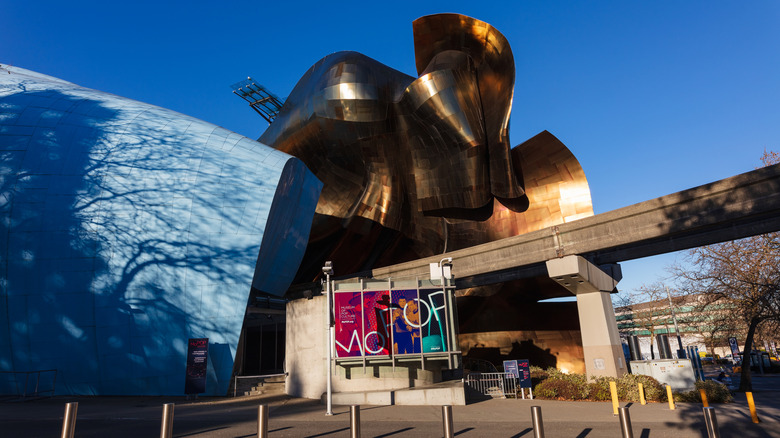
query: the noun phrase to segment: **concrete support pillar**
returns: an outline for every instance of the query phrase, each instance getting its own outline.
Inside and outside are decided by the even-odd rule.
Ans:
[[[598,376],[619,377],[626,373],[625,359],[616,323],[610,292],[599,292],[582,293],[577,295],[578,312],[580,321],[586,371],[588,376]]]
[[[619,266],[612,264],[609,274],[580,256],[572,255],[548,261],[546,263],[549,276],[563,287],[576,295],[579,315],[586,370],[587,376],[596,376],[619,377],[626,373],[625,359],[618,331],[610,294],[615,288],[621,277]]]

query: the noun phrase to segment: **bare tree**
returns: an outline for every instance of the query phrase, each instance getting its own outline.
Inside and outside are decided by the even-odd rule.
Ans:
[[[755,344],[759,346],[764,346],[768,352],[771,352],[771,342],[776,342],[780,333],[780,320],[776,319],[771,319],[766,321],[757,328],[757,338]]]
[[[752,391],[752,385],[749,362],[750,355],[757,330],[762,323],[780,320],[780,237],[780,233],[770,233],[744,239],[696,248],[688,251],[687,257],[689,265],[682,268],[678,267],[677,272],[685,281],[685,289],[690,293],[702,294],[707,304],[712,305],[718,304],[727,306],[729,310],[728,314],[747,328],[743,353],[746,364],[742,368],[740,391]],[[765,152],[762,158],[763,165],[770,165],[780,161],[780,155],[774,152]]]
[[[714,353],[716,347],[728,345],[728,337],[740,335],[745,336],[743,326],[733,317],[731,304],[718,301],[707,295],[695,294],[697,295],[685,295],[677,299],[684,299],[691,310],[682,317],[681,321],[689,331],[695,332],[702,340],[709,351]]]

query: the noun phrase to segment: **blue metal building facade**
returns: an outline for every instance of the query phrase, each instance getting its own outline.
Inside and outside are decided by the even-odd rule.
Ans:
[[[279,296],[287,289],[303,256],[321,184],[298,159],[211,124],[172,111],[79,86],[18,68],[9,68],[0,75],[0,371],[58,370],[57,394],[144,395],[183,394],[187,338],[209,337],[208,395],[218,395],[227,392],[250,288]]]

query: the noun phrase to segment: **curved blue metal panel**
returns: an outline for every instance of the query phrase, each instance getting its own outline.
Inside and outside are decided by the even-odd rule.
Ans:
[[[226,393],[251,285],[274,295],[282,295],[295,274],[304,251],[321,184],[298,160],[257,142],[211,124],[172,111],[82,87],[22,69],[10,68],[10,74],[0,76],[0,357],[0,371],[22,371],[58,368],[57,394],[183,394],[185,358],[188,337],[209,337],[210,357],[207,394]]]

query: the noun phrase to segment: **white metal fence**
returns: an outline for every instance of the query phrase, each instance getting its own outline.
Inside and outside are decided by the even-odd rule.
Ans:
[[[517,398],[517,379],[513,374],[507,373],[498,372],[494,373],[469,373],[466,378],[466,385],[484,395],[496,398]]]

